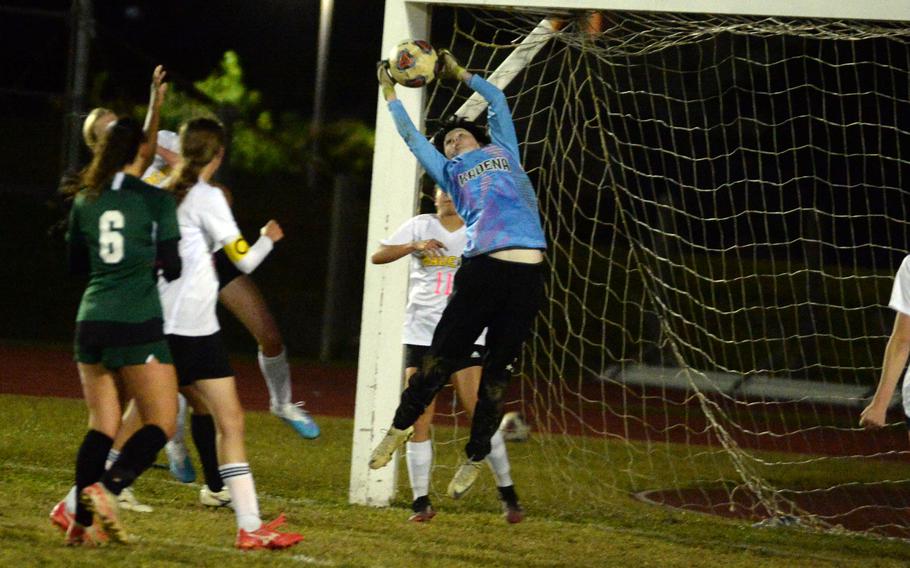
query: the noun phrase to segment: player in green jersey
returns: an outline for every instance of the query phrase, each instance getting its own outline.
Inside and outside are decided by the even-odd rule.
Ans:
[[[109,468],[117,459],[126,441],[143,426],[135,405],[127,393],[120,393],[122,397],[120,402],[124,412],[123,418],[105,463],[105,469]],[[166,74],[164,68],[159,65],[153,70],[148,109],[143,130],[147,134],[157,132],[159,122],[160,110],[168,85],[163,81]],[[113,111],[97,107],[89,113],[83,124],[83,135],[86,145],[94,154],[103,135],[117,118]],[[66,533],[74,518],[78,497],[77,488],[74,484],[64,499],[56,504],[51,511],[49,516],[51,523]],[[131,488],[127,488],[119,494],[119,508],[142,512],[151,512],[153,508],[138,501],[135,497]],[[62,186],[63,193],[71,198],[83,187],[78,174],[64,178]],[[136,157],[144,168],[151,164],[156,152],[155,144],[142,144]]]
[[[159,271],[169,281],[180,276],[181,263],[177,248],[179,237],[175,202],[169,194],[139,181],[148,153],[147,139],[138,121],[127,118],[112,123],[101,136],[91,164],[80,174],[67,235],[71,271],[88,273],[90,278],[77,313],[75,347],[77,362],[89,416],[89,428],[76,457],[76,483],[81,500],[67,534],[67,544],[97,544],[107,539],[126,541],[126,533],[120,523],[116,496],[150,466],[174,430],[176,410],[176,374],[163,332],[163,318],[156,282]],[[118,384],[133,394],[144,425],[127,440],[117,461],[105,472],[104,463],[122,420]],[[103,527],[92,526],[94,513]]]

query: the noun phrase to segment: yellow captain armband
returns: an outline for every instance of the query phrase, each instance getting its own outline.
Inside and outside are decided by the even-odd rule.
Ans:
[[[225,253],[232,262],[237,263],[241,261],[250,251],[250,246],[241,234],[235,240],[224,246]]]
[[[151,173],[143,178],[142,181],[146,183],[157,187],[161,187],[168,178],[170,174],[170,171],[165,171],[154,169]]]

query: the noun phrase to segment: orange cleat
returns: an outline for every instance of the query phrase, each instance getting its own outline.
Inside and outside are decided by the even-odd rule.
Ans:
[[[68,546],[81,546],[98,547],[106,545],[109,539],[106,533],[96,526],[85,527],[73,520],[66,531],[65,544]]]
[[[68,529],[74,522],[74,515],[67,511],[65,501],[61,501],[55,505],[49,515],[50,520],[52,524],[60,529],[63,533],[67,533]]]
[[[243,529],[238,529],[237,537],[235,543],[235,547],[244,550],[275,549],[282,549],[291,547],[302,541],[304,537],[301,534],[289,532],[281,532],[276,529],[286,522],[283,514],[274,520],[268,523],[264,524],[258,529],[254,531],[247,531]]]
[[[84,506],[95,515],[97,520],[108,534],[112,542],[128,543],[128,537],[119,517],[118,497],[113,494],[99,481],[82,490],[80,498]]]

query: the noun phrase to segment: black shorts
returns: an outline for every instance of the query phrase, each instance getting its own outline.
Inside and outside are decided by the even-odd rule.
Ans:
[[[219,290],[221,290],[237,277],[243,274],[227,256],[223,248],[213,254],[215,267],[219,283]]]
[[[405,368],[415,367],[419,369],[422,365],[423,358],[429,350],[429,346],[405,344]],[[486,350],[485,346],[475,344],[470,354],[459,362],[456,366],[455,372],[474,366],[481,366]]]
[[[228,354],[220,332],[211,335],[195,337],[175,335],[166,335],[178,378],[179,386],[189,386],[199,380],[221,378],[234,376],[234,372],[229,362]]]

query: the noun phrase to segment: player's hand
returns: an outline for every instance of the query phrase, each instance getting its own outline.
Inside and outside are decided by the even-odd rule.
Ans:
[[[464,68],[450,51],[446,49],[441,49],[437,52],[444,66],[443,76],[451,79],[462,80],[465,73],[467,73],[466,69]]]
[[[160,107],[164,100],[167,89],[167,83],[164,82],[166,72],[162,65],[155,66],[153,73],[151,87],[151,98],[154,104]]]
[[[424,256],[437,257],[441,257],[446,249],[443,243],[435,239],[427,239],[429,240],[415,241],[413,244],[414,250]]]
[[[886,424],[886,415],[887,407],[882,407],[873,401],[862,411],[859,422],[860,426],[867,429],[878,429],[884,427]]]
[[[389,101],[396,98],[395,87],[395,82],[392,78],[389,72],[389,60],[382,60],[377,63],[377,78],[381,88],[385,100]]]
[[[260,232],[262,236],[266,236],[275,243],[281,240],[284,236],[283,230],[277,221],[273,219],[267,222],[266,225],[261,228]]]

